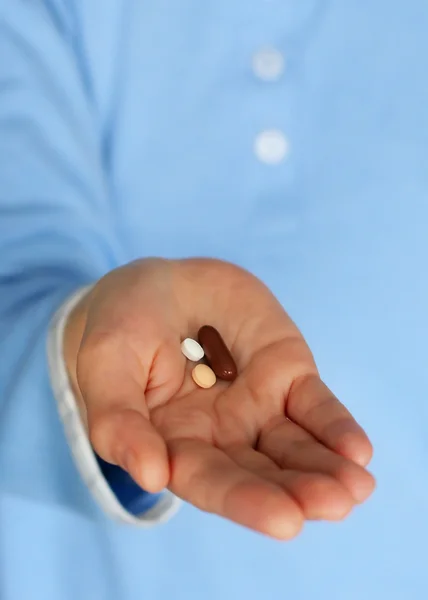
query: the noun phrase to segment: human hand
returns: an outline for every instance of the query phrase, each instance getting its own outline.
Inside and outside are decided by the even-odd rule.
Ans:
[[[373,492],[374,479],[365,469],[373,450],[365,433],[321,380],[310,350],[295,325],[268,289],[254,276],[231,264],[209,259],[170,260],[146,259],[119,268],[101,279],[70,316],[65,335],[65,356],[69,375],[95,450],[105,460],[123,467],[146,491],[157,492],[166,487],[191,504],[278,539],[290,539],[298,533],[305,519],[339,520],[345,517],[355,504],[361,503]],[[190,376],[192,366],[179,351],[183,337],[197,337],[198,329],[208,323],[220,331],[238,366],[239,375],[233,383],[218,381],[209,391],[197,387]]]

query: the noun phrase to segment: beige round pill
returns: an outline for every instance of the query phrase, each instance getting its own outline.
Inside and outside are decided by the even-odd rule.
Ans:
[[[195,382],[198,386],[202,388],[207,389],[211,388],[216,382],[216,376],[211,368],[204,364],[198,364],[192,371],[192,377]]]

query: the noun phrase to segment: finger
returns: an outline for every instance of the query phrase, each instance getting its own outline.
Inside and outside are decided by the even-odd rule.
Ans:
[[[298,534],[303,524],[303,515],[297,504],[281,487],[258,476],[240,467],[220,450],[203,442],[191,440],[174,440],[169,446],[171,465],[171,489],[174,493],[202,510],[220,515],[242,525],[279,539],[290,539]]]
[[[261,453],[265,454],[279,466],[284,469],[292,469],[300,471],[321,473],[331,476],[341,483],[352,496],[355,502],[360,503],[366,500],[374,490],[375,483],[372,475],[359,465],[330,450],[322,444],[318,442],[315,438],[293,422],[283,419],[272,427],[262,430],[257,448]]]
[[[92,445],[96,451],[104,460],[120,466],[127,471],[136,482],[145,490],[152,493],[160,492],[167,486],[169,479],[168,457],[165,442],[149,421],[140,412],[126,407],[125,400],[119,410],[110,410],[89,418],[90,437]]]
[[[333,450],[352,460],[360,465],[365,466],[369,463],[373,452],[371,444],[366,434],[353,418],[349,412],[339,401],[322,381],[317,376],[311,375],[296,380],[290,390],[286,403],[286,415],[309,432],[321,442]]]
[[[94,341],[89,339],[79,352],[77,369],[79,384],[87,410],[88,427],[90,438],[95,450],[105,461],[122,466],[145,490],[153,493],[161,491],[167,485],[169,478],[169,468],[167,451],[165,442],[150,422],[144,394],[147,383],[147,376],[136,357],[126,344],[120,343],[117,339],[103,336]]]
[[[306,519],[313,520],[330,520],[334,521],[343,519],[354,506],[353,498],[343,485],[333,478],[324,474],[303,472],[296,470],[282,470],[269,458],[249,447],[240,446],[226,450],[232,459],[240,466],[266,479],[279,485],[294,498],[301,508]]]

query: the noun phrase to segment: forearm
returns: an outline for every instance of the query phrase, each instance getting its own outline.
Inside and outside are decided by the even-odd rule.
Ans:
[[[90,505],[84,507],[76,499],[75,493],[69,496],[71,486],[79,486],[79,478],[73,468],[52,391],[46,354],[46,346],[51,319],[56,310],[77,285],[75,281],[58,283],[56,289],[43,279],[26,274],[12,279],[2,279],[0,283],[0,432],[0,493],[17,494],[23,498],[37,497],[53,505],[72,504],[76,510],[90,510]],[[86,284],[83,277],[79,285]]]

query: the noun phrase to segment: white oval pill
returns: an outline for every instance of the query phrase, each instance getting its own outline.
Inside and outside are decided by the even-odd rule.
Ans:
[[[194,362],[198,362],[200,360],[204,357],[204,351],[200,344],[196,341],[190,338],[186,338],[181,344],[181,350],[184,356],[189,360]]]

